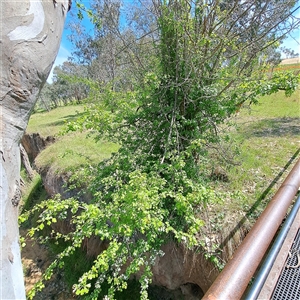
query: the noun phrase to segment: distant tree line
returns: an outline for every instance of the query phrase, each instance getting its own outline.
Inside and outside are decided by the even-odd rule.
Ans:
[[[73,17],[69,24],[71,31],[69,38],[74,47],[72,57],[61,65],[54,68],[52,84],[47,83],[41,93],[38,102],[38,108],[48,109],[74,102],[78,103],[88,97],[90,91],[89,84],[84,80],[92,80],[97,83],[99,92],[109,84],[112,91],[121,91],[132,90],[136,83],[142,81],[145,74],[150,71],[156,72],[158,52],[161,35],[158,22],[159,14],[159,2],[150,1],[123,3],[119,0],[93,0],[90,8],[83,7],[79,2],[78,6],[81,10],[73,10]],[[217,42],[218,38],[228,39],[233,37],[233,43],[235,38],[234,34],[241,30],[239,43],[244,45],[240,59],[245,60],[252,64],[256,59],[260,65],[267,64],[271,69],[282,62],[282,53],[288,58],[298,57],[299,53],[285,47],[280,46],[284,39],[295,26],[296,19],[289,9],[285,11],[286,16],[279,16],[279,7],[292,7],[295,1],[274,5],[269,1],[259,1],[259,4],[252,4],[247,1],[242,5],[245,9],[244,13],[231,16],[229,21],[228,15],[219,21],[227,24],[227,30],[220,31],[214,36],[209,33],[209,40],[216,40],[209,44],[209,48],[203,45],[198,45],[199,49],[203,48],[202,55],[207,55],[207,59],[213,59],[205,49],[219,53],[217,47],[225,47],[227,55],[220,56],[224,63],[229,63],[229,57],[237,59],[237,53],[233,53],[223,41],[224,46]],[[208,1],[206,5],[210,5],[214,9],[219,4],[220,13],[227,12],[228,5],[227,1]],[[208,15],[202,20],[209,23],[200,24],[207,31],[216,29],[212,23],[214,16],[207,11]],[[81,20],[85,12],[93,24],[93,29],[89,30],[83,26]],[[260,10],[259,14],[251,20],[252,24],[246,24],[250,20],[253,9]],[[192,1],[188,4],[190,11],[197,8],[198,1]],[[232,11],[237,7],[239,1],[233,1]],[[199,31],[202,41],[206,33]],[[278,24],[289,15],[287,19],[279,25]],[[269,6],[274,8],[267,11]],[[278,32],[273,31],[276,27]],[[249,57],[245,57],[246,52]],[[233,35],[229,36],[232,31]]]
[[[202,231],[204,212],[207,207],[238,197],[239,193],[220,193],[211,186],[211,169],[216,164],[227,167],[238,147],[231,148],[230,119],[242,105],[257,103],[259,97],[283,90],[289,96],[295,91],[299,82],[299,76],[291,72],[270,74],[270,67],[278,63],[278,48],[285,37],[300,24],[300,19],[294,16],[299,8],[293,0],[159,0],[147,1],[93,0],[89,9],[77,1],[79,20],[71,24],[72,32],[71,39],[75,47],[71,61],[56,69],[53,86],[58,87],[56,98],[63,102],[70,96],[77,102],[87,96],[87,107],[76,121],[67,124],[69,131],[87,130],[100,140],[105,139],[116,143],[121,147],[111,157],[95,166],[82,167],[79,175],[75,172],[74,176],[84,182],[92,199],[88,204],[74,198],[63,200],[58,197],[37,205],[34,212],[41,211],[38,226],[33,233],[58,220],[69,218],[73,231],[68,234],[51,231],[51,237],[58,242],[65,241],[65,248],[45,274],[47,279],[56,267],[63,267],[64,258],[73,254],[82,244],[86,238],[96,236],[102,241],[108,241],[107,247],[95,259],[91,268],[85,272],[72,290],[78,296],[90,294],[90,299],[115,298],[117,292],[127,289],[127,281],[139,271],[141,275],[139,279],[141,300],[148,299],[148,288],[152,278],[152,267],[158,257],[162,255],[161,246],[171,241],[191,249],[202,249],[217,267],[222,267],[215,251],[210,251]],[[88,32],[79,21],[85,13],[90,17],[93,25],[93,32]]]

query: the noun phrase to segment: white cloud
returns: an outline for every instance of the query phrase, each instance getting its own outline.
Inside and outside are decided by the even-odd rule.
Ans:
[[[68,59],[71,55],[70,51],[61,44],[59,50],[58,54],[52,68],[47,80],[48,83],[52,83],[53,71],[55,67],[64,64],[62,63],[68,60]]]

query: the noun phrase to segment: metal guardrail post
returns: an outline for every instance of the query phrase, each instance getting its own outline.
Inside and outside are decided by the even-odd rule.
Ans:
[[[235,252],[233,258],[228,262],[223,270],[206,293],[202,299],[205,300],[237,300],[241,299],[251,279],[267,250],[284,218],[288,209],[292,202],[297,192],[300,185],[300,159],[299,159],[278,190],[241,244]]]

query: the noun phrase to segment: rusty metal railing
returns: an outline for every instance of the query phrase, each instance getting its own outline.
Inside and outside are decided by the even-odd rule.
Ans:
[[[299,159],[278,190],[241,244],[235,252],[233,258],[228,262],[223,270],[206,293],[202,299],[207,300],[236,300],[241,299],[252,277],[269,247],[291,204],[300,186],[300,159]]]
[[[262,289],[281,249],[296,218],[300,209],[300,195],[298,197],[280,229],[273,242],[271,247],[259,268],[259,271],[256,271],[253,282],[251,284],[245,296],[243,296],[244,300],[256,300],[259,296]],[[289,297],[286,293],[285,295],[280,295],[284,298]]]

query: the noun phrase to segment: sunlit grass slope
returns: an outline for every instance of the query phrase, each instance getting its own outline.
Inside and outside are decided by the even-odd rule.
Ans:
[[[62,129],[65,123],[69,121],[74,120],[79,113],[83,112],[85,106],[81,105],[68,105],[70,106],[59,107],[52,110],[48,112],[47,111],[34,113],[31,117],[26,131],[28,133],[38,133],[42,136],[45,137],[49,136],[53,136],[59,133]]]
[[[258,201],[265,192],[269,185],[273,186],[261,202],[262,207],[271,197],[292,166],[285,170],[285,165],[299,151],[300,141],[300,92],[299,90],[290,97],[286,97],[283,92],[268,96],[262,97],[257,105],[243,108],[235,118],[238,129],[230,134],[236,141],[241,154],[236,159],[237,165],[226,169],[229,177],[229,182],[219,182],[212,183],[220,190],[242,191],[245,196],[245,200],[236,202],[232,200],[228,203],[227,209],[246,209]],[[36,160],[37,165],[41,167],[50,166],[58,172],[65,172],[69,170],[75,170],[86,164],[95,164],[119,149],[117,145],[104,141],[95,142],[92,138],[86,138],[86,133],[77,132],[56,138],[56,142],[41,153]],[[32,114],[27,132],[39,132],[42,136],[55,135],[62,129],[65,122],[73,119],[84,110],[82,106],[68,106],[55,109],[49,112]]]
[[[262,209],[271,198],[299,157],[300,145],[300,92],[299,90],[290,97],[286,97],[283,92],[261,98],[258,104],[251,107],[242,109],[236,119],[238,125],[237,131],[231,135],[238,141],[240,150],[240,155],[237,160],[238,164],[229,170],[230,183],[222,184],[224,188],[234,191],[242,191],[245,196],[244,203],[232,203],[229,205],[238,209],[243,208],[246,210],[254,205]],[[291,164],[287,165],[290,160]]]
[[[74,106],[67,106],[54,109],[49,112],[36,113],[32,115],[27,129],[27,133],[31,133],[38,132],[41,136],[46,137],[50,135],[56,136],[56,140],[55,143],[49,146],[43,151],[39,155],[36,159],[35,163],[39,168],[50,167],[56,172],[61,173],[69,171],[74,171],[84,165],[88,164],[93,165],[110,156],[112,152],[117,151],[118,147],[116,144],[102,140],[97,142],[92,138],[87,138],[87,132],[80,132],[70,133],[60,137],[58,134],[63,128],[66,122],[73,120],[83,111],[83,106],[76,105]]]

